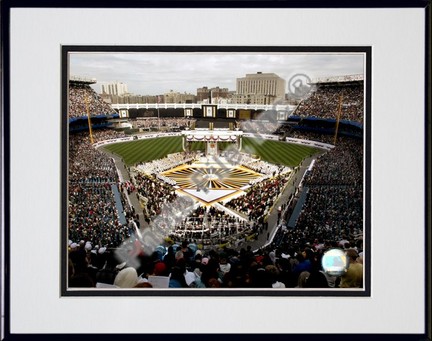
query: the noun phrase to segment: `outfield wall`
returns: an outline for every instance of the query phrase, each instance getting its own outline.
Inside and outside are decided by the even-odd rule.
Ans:
[[[98,142],[93,144],[94,147],[97,148],[101,146],[106,145],[123,142],[140,140],[147,139],[158,138],[176,136],[182,136],[181,132],[171,132],[169,133],[153,133],[142,135],[138,135],[120,138],[107,140]]]
[[[182,132],[170,132],[168,133],[153,133],[142,135],[138,135],[120,138],[107,140],[98,142],[92,145],[96,148],[106,145],[123,142],[133,141],[147,139],[168,137],[175,136],[182,136]],[[300,139],[292,138],[286,138],[286,141],[280,141],[283,142],[297,144],[329,150],[335,147],[333,145],[320,142]],[[248,133],[244,133],[243,136],[253,138],[262,138],[260,139],[279,141],[279,135]]]
[[[320,142],[308,140],[299,139],[295,138],[288,138],[287,136],[286,141],[281,141],[279,142],[284,142],[297,144],[309,146],[329,150],[335,147],[332,145]],[[257,138],[262,138],[260,139],[279,141],[280,136],[276,135],[267,134],[249,133],[244,133],[243,135],[244,137]]]

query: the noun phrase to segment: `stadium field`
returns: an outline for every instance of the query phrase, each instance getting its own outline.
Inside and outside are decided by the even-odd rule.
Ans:
[[[169,154],[182,151],[182,137],[177,136],[173,137],[169,137],[149,139],[118,143],[109,145],[104,148],[122,157],[126,165],[130,165],[162,158]],[[307,156],[320,152],[320,149],[306,146],[256,138],[247,138],[243,138],[242,152],[260,156],[262,160],[272,163],[281,164],[292,167],[296,166]],[[194,142],[191,149],[204,151],[205,146],[203,142]],[[219,149],[223,150],[228,147],[231,143],[219,143]]]

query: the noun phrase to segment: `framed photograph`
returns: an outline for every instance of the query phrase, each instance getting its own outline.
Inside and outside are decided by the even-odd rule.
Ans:
[[[193,47],[63,46],[63,53],[63,165],[63,236],[63,295],[91,295],[248,296],[370,296],[370,159],[371,49],[367,47]],[[208,91],[210,104],[200,104],[200,83],[194,83],[194,78],[214,80],[218,86]],[[130,270],[136,274],[136,283],[128,288],[115,279]],[[170,278],[165,290],[150,285],[149,279],[155,276]],[[164,87],[173,77],[184,80],[179,91],[171,90],[164,94]],[[119,62],[119,66],[102,77],[102,88],[98,91],[98,70]],[[131,76],[154,73],[154,79],[134,84]],[[176,103],[158,104],[148,98],[176,98]],[[181,285],[172,279],[176,267],[182,267]],[[219,78],[221,68],[234,78]],[[181,117],[185,109],[194,114],[187,120]],[[126,109],[129,113],[129,122],[119,119]],[[291,64],[301,62],[298,69],[287,72]],[[273,71],[251,73],[250,65],[261,70]],[[179,64],[189,72],[179,75]],[[251,103],[243,103],[242,96],[248,96]],[[209,62],[219,65],[213,72]],[[155,116],[143,118],[151,110]],[[146,283],[147,290],[142,290],[141,283]],[[340,69],[334,75],[334,64]],[[234,119],[226,119],[228,111]],[[210,272],[214,263],[216,272]],[[108,79],[119,80],[111,84]]]
[[[296,8],[284,3],[269,2],[231,8],[222,3],[209,3],[214,9],[199,8],[192,4],[154,3],[131,9],[126,4],[91,8],[78,3],[54,7],[44,4],[28,6],[2,2],[3,85],[2,237],[2,338],[10,339],[44,333],[49,337],[104,337],[106,333],[132,338],[145,334],[271,334],[272,338],[329,336],[333,339],[358,338],[377,333],[385,339],[430,340],[430,122],[430,3],[423,2],[376,8],[359,3],[358,8]],[[263,314],[271,312],[271,323],[262,323]],[[178,314],[177,308],[199,314]]]

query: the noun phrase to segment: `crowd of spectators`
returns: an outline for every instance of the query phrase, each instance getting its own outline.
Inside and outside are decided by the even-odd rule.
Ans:
[[[249,157],[249,160],[242,158],[242,165],[259,173],[263,174],[261,176],[251,180],[249,182],[250,185],[254,185],[263,181],[269,179],[278,175],[284,175],[290,172],[291,168],[286,166],[273,164],[257,159]]]
[[[287,173],[291,170],[289,167],[281,165],[277,165],[269,163],[265,161],[255,159],[248,162],[246,162],[242,163],[242,165],[255,171],[259,173],[274,176],[281,174],[285,174]]]
[[[129,237],[129,228],[120,223],[119,214],[112,189],[113,184],[122,193],[117,171],[113,160],[91,146],[88,132],[69,135],[69,180],[68,215],[68,229],[69,239],[75,242],[84,241],[89,242],[93,247],[114,247],[120,245],[123,240]],[[121,197],[123,208],[122,214],[128,217],[132,215],[132,210],[126,203],[125,198]],[[101,139],[111,134],[105,131],[94,131],[93,135],[97,139]]]
[[[283,125],[278,128],[277,135],[283,136],[289,138],[293,138],[303,140],[308,140],[320,142],[329,144],[334,145],[334,134],[325,134],[316,132],[304,131],[295,130],[289,126]]]
[[[275,122],[272,122],[264,120],[246,120],[244,121],[236,121],[236,127],[243,131],[247,133],[264,134],[271,134],[275,133],[279,126],[279,123]]]
[[[270,176],[275,176],[281,174],[285,174],[291,170],[289,167],[281,165],[277,165],[269,163],[251,155],[246,153],[242,153],[237,151],[221,151],[220,156],[227,159],[231,164],[236,166],[241,165],[257,172],[263,174]]]
[[[158,179],[170,185],[174,186],[178,183],[176,181],[168,177],[161,174],[157,174],[156,177]]]
[[[114,162],[102,152],[96,149],[91,146],[89,134],[87,133],[81,133],[71,134],[69,137],[69,183],[96,183],[107,182],[112,183],[116,182],[118,177]],[[95,131],[93,136],[97,138],[99,132]]]
[[[196,159],[200,152],[189,151],[191,152],[184,152],[174,153],[167,156],[161,159],[153,160],[149,162],[142,163],[137,165],[136,168],[138,171],[149,175],[156,175],[164,171],[175,167],[184,164],[192,163],[191,162]]]
[[[150,277],[155,276],[166,278],[167,288],[214,288],[259,288],[263,289],[302,288],[363,288],[363,253],[361,240],[333,239],[323,239],[308,231],[280,229],[277,234],[278,244],[273,243],[255,253],[250,246],[240,248],[240,250],[226,246],[220,249],[210,248],[206,250],[199,247],[196,243],[184,240],[180,243],[167,246],[159,245],[151,255],[140,252],[131,252],[129,259],[118,261],[111,250],[100,252],[87,249],[83,244],[70,247],[70,258],[76,260],[69,266],[69,282],[71,287],[94,287],[101,283],[116,288],[135,288],[141,290],[154,287]],[[343,249],[349,259],[348,271],[340,276],[330,275],[322,270],[321,259],[325,252],[333,248]],[[131,245],[131,251],[136,247]]]
[[[204,249],[209,245],[225,244],[229,243],[233,245],[245,240],[246,236],[254,232],[252,228],[253,224],[247,220],[234,216],[214,207],[207,207],[199,206],[175,228],[169,237],[176,242],[185,240],[189,240],[194,243],[201,244]]]
[[[353,233],[362,233],[363,219],[363,144],[359,141],[344,139],[339,139],[335,148],[318,158],[312,170],[305,175],[304,186],[308,191],[305,204],[296,225],[300,229],[309,229],[313,231],[317,229],[329,236],[339,236],[348,230]]]
[[[104,129],[102,130],[96,130],[96,134],[93,134],[93,139],[94,143],[100,142],[103,141],[127,137],[127,135],[122,131],[120,131],[112,129]]]
[[[131,180],[134,187],[138,199],[145,203],[143,211],[146,221],[150,221],[154,217],[160,214],[163,204],[172,202],[176,199],[177,195],[173,186],[160,181],[153,176],[138,172],[131,174]]]
[[[327,153],[320,155],[317,159],[313,171],[306,176],[306,185],[344,185],[361,186],[363,181],[363,145],[362,141],[350,139],[339,138],[335,147]]]
[[[247,190],[245,194],[226,203],[226,206],[235,210],[245,215],[250,219],[259,223],[263,222],[278,197],[282,192],[288,180],[287,175],[279,175],[271,179],[266,180],[256,184]]]
[[[89,85],[84,83],[70,82],[69,85],[69,118],[88,116],[90,112],[90,116],[103,115],[107,115],[115,113],[115,110],[98,95]]]
[[[152,117],[150,118],[137,118],[136,123],[136,128],[141,128],[145,130],[155,130],[160,128],[164,130],[183,129],[187,127],[191,127],[196,120],[189,118],[162,118]]]
[[[288,137],[300,139],[305,140],[309,140],[316,141],[333,145],[334,143],[334,134],[323,134],[312,132],[295,131],[291,131],[287,136]]]
[[[353,121],[362,123],[364,118],[364,107],[363,103],[364,99],[363,84],[359,83],[358,85],[336,85],[332,86],[324,85],[318,86],[316,90],[310,94],[310,96],[301,102],[295,110],[294,115],[302,117],[311,117],[336,119],[338,114],[340,98],[342,98],[342,106],[340,119],[343,120]]]

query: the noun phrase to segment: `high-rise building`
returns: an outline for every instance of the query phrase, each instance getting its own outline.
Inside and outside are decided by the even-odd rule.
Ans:
[[[127,84],[120,82],[115,83],[102,84],[101,86],[102,94],[112,95],[121,96],[128,94]]]
[[[273,73],[266,73],[258,72],[255,74],[246,74],[246,76],[241,78],[237,78],[236,83],[236,99],[237,103],[248,104],[270,104],[276,101],[283,100],[285,99],[285,92],[286,82],[284,79]]]

